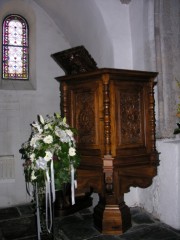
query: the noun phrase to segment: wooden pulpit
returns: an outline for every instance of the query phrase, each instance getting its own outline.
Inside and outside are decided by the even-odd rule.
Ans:
[[[67,118],[67,122],[78,130],[77,147],[81,155],[81,162],[77,172],[77,178],[78,184],[77,193],[83,193],[92,191],[99,194],[99,203],[94,209],[94,223],[97,229],[106,234],[121,234],[131,227],[131,216],[129,207],[124,203],[124,193],[128,192],[131,186],[145,188],[151,185],[153,177],[157,174],[157,167],[159,163],[159,155],[156,149],[155,142],[155,125],[154,102],[154,80],[158,73],[152,72],[104,68],[100,69],[96,68],[90,70],[55,78],[60,84],[60,90],[61,94],[60,98],[61,114]]]

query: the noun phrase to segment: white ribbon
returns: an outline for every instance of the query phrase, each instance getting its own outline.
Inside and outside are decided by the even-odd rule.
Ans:
[[[55,200],[55,190],[54,175],[54,171],[53,160],[51,160],[50,171],[50,177],[49,175],[49,171],[47,167],[46,172],[46,180],[45,185],[46,189],[45,196],[46,214],[46,228],[49,233],[51,232],[52,226],[53,217],[52,214],[52,202],[56,201]],[[75,188],[77,188],[77,182],[74,178],[75,174],[75,170],[73,164],[71,164],[71,201],[73,206],[75,203]],[[37,183],[35,187],[36,195],[37,214],[37,222],[38,236],[38,240],[41,240],[41,238],[40,234],[42,230],[41,229],[40,216],[39,207],[38,190]]]
[[[52,214],[52,202],[56,201],[55,200],[55,190],[54,175],[54,171],[53,160],[51,160],[50,171],[50,177],[49,174],[49,170],[50,169],[46,168],[46,172],[45,193],[45,198],[46,216],[46,228],[49,233],[51,232],[52,226],[53,217]],[[36,185],[36,195],[37,213],[37,222],[38,236],[38,240],[40,240],[41,227],[40,220],[39,205],[38,192],[37,183]],[[45,161],[42,161],[43,157],[40,162],[38,163],[40,163],[39,167],[42,168],[42,166],[45,166],[41,163],[45,163]]]
[[[77,180],[74,180],[74,184],[76,190],[77,187]]]
[[[52,201],[54,204],[55,200],[55,190],[54,175],[54,169],[53,160],[51,160],[51,167],[50,165],[51,169],[51,185],[52,197]]]
[[[75,203],[75,188],[77,188],[77,182],[74,178],[74,174],[75,172],[73,164],[71,164],[71,201],[73,206]]]
[[[51,231],[52,225],[52,208],[51,193],[51,186],[49,174],[48,169],[46,171],[46,180],[47,178],[46,183],[46,226],[47,230],[50,234]],[[49,205],[49,210],[48,208]]]
[[[41,239],[40,233],[42,232],[41,228],[40,217],[39,204],[38,189],[37,184],[36,182],[35,188],[36,202],[36,211],[37,225],[38,239],[38,240],[42,240]]]

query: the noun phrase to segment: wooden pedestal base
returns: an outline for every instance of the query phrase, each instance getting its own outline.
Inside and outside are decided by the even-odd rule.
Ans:
[[[115,235],[124,233],[127,230],[131,227],[131,216],[129,207],[123,202],[119,205],[107,205],[101,202],[99,202],[97,206],[94,209],[94,222],[95,226],[98,230],[104,234],[111,234]]]

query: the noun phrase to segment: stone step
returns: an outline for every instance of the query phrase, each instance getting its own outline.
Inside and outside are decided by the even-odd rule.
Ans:
[[[30,236],[34,237],[35,235],[36,237],[36,218],[35,218],[33,205],[21,205],[23,206],[18,206],[0,209],[0,223],[1,237],[0,239],[14,239],[32,239],[34,238],[27,238]]]

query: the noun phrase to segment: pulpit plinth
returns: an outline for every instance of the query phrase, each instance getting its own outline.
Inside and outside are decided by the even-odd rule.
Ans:
[[[121,234],[131,227],[131,217],[129,207],[124,204],[124,193],[128,192],[131,186],[145,188],[151,185],[153,177],[156,176],[159,159],[155,144],[155,127],[154,104],[154,80],[157,75],[155,72],[151,72],[105,68],[103,69],[97,69],[87,72],[74,74],[56,78],[60,84],[61,98],[61,115],[67,118],[67,122],[78,130],[77,143],[78,150],[81,155],[81,162],[77,171],[78,193],[92,191],[99,194],[99,202],[94,211],[94,222],[96,227],[105,234]]]

